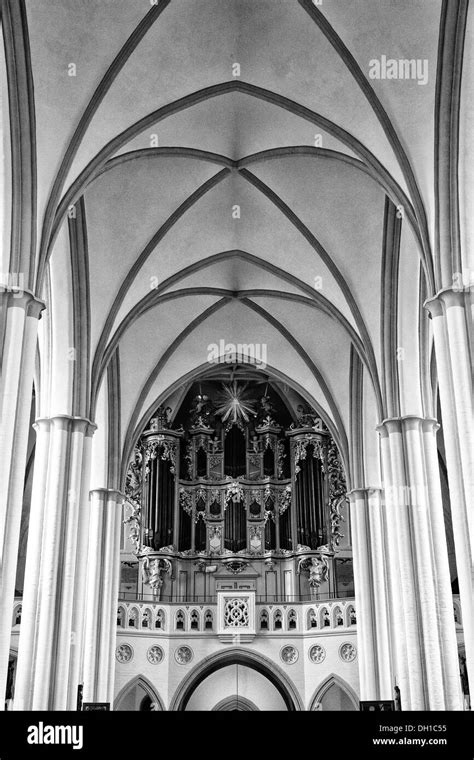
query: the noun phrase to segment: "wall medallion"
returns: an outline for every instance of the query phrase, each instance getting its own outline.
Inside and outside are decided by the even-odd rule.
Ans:
[[[116,649],[116,658],[118,662],[122,663],[126,663],[131,661],[133,657],[133,651],[132,647],[128,644],[120,644]]]
[[[343,661],[348,662],[355,660],[357,653],[356,647],[350,643],[345,643],[340,646],[339,653],[340,657]]]
[[[298,659],[299,654],[297,649],[294,646],[288,645],[282,648],[280,652],[280,656],[283,661],[287,664],[294,664]]]
[[[164,653],[162,647],[155,645],[150,647],[147,651],[147,658],[150,663],[154,664],[158,664],[163,661],[164,657]]]
[[[318,644],[312,646],[309,650],[308,654],[310,659],[313,663],[317,664],[321,663],[325,659],[326,653],[325,648]]]
[[[175,650],[175,658],[178,663],[183,665],[187,664],[191,661],[193,657],[193,653],[192,649],[188,646],[184,645]]]

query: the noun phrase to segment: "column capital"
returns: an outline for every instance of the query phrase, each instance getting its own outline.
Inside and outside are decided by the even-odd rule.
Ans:
[[[383,488],[379,486],[366,486],[364,487],[358,487],[350,490],[347,494],[349,497],[354,496],[355,498],[359,498],[367,496],[369,498],[377,493],[381,494],[383,492]]]
[[[440,426],[437,420],[431,417],[423,417],[415,415],[407,415],[399,417],[387,418],[376,426],[376,430],[381,434],[388,435],[393,432],[400,433],[404,431],[422,428],[424,432],[431,429],[436,432]]]
[[[459,287],[452,286],[441,289],[435,296],[426,299],[423,305],[427,310],[432,318],[444,315],[446,309],[453,306],[464,307],[465,305],[465,296],[469,289]]]
[[[0,284],[0,303],[4,303],[7,308],[15,307],[24,309],[27,315],[39,319],[42,311],[47,307],[43,300],[37,298],[35,294],[31,291],[18,286],[8,286]]]
[[[126,499],[126,495],[118,489],[100,488],[94,488],[89,491],[89,496],[91,499],[95,493],[101,498],[105,500],[113,499],[117,502],[117,506],[121,506]]]
[[[64,414],[59,414],[51,417],[37,418],[33,426],[36,430],[40,430],[42,428],[51,429],[51,427],[56,427],[56,429],[74,433],[77,432],[82,432],[87,436],[92,436],[97,428],[97,425],[87,418],[76,416],[72,416]]]

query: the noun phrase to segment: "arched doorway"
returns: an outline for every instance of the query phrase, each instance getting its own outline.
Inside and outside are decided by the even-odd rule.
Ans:
[[[330,676],[319,686],[310,702],[309,711],[321,710],[322,711],[354,711],[358,710],[358,697],[350,686],[342,679],[334,674]]]
[[[288,708],[281,693],[267,677],[253,668],[243,664],[233,663],[214,671],[201,680],[194,688],[185,707],[186,711],[196,712],[221,711],[260,711],[271,712],[275,711],[286,712]]]
[[[257,684],[258,691],[261,695],[266,685],[267,697],[273,706],[261,707],[257,704],[258,709],[267,709],[293,711],[304,710],[303,704],[296,688],[290,679],[275,663],[258,653],[235,648],[223,653],[219,652],[207,658],[194,668],[191,672],[180,684],[170,704],[170,711],[183,711],[196,708],[196,698],[193,702],[193,695],[200,689],[198,696],[205,697],[207,687],[212,685],[213,681],[207,680],[214,674],[225,669],[227,673],[232,675],[230,694],[225,695],[221,694],[221,699],[224,700],[234,696],[236,679],[240,678],[240,686],[246,690],[241,694],[247,701],[252,693],[248,688]],[[219,699],[214,691],[214,701],[209,707],[196,709],[217,709]],[[223,679],[217,678],[216,683],[221,683]]]
[[[150,682],[143,676],[138,676],[124,686],[115,700],[114,707],[114,711],[164,711],[165,709],[160,697]]]

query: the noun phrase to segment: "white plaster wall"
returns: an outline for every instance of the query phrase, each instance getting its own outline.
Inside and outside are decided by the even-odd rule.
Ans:
[[[347,628],[342,631],[296,634],[292,635],[288,632],[258,634],[251,643],[240,644],[240,649],[254,653],[260,653],[275,664],[291,681],[298,692],[307,711],[315,694],[331,676],[337,676],[359,698],[358,658],[351,662],[344,662],[339,655],[340,646],[348,641],[357,648],[357,632]],[[144,676],[153,686],[168,710],[174,695],[180,684],[203,659],[218,652],[224,653],[229,650],[229,644],[221,643],[216,634],[186,631],[181,634],[161,632],[134,631],[129,629],[117,631],[117,643],[129,643],[135,652],[130,663],[116,663],[115,698],[127,684],[139,675]],[[192,661],[186,665],[178,664],[175,659],[175,651],[184,644],[190,646],[193,652]],[[292,664],[283,663],[280,656],[281,649],[289,643],[298,649],[298,660]],[[157,644],[161,645],[165,656],[160,664],[151,664],[146,658],[148,647]],[[322,663],[316,664],[309,659],[309,648],[316,642],[324,647],[326,655]]]

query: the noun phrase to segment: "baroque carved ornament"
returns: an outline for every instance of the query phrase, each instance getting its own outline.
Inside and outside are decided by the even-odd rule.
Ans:
[[[293,454],[296,477],[301,470],[299,463],[303,460],[306,460],[307,454],[307,449],[309,445],[313,445],[313,458],[320,460],[324,469],[325,464],[324,455],[324,448],[318,436],[308,433],[301,437],[294,439],[293,446]]]

